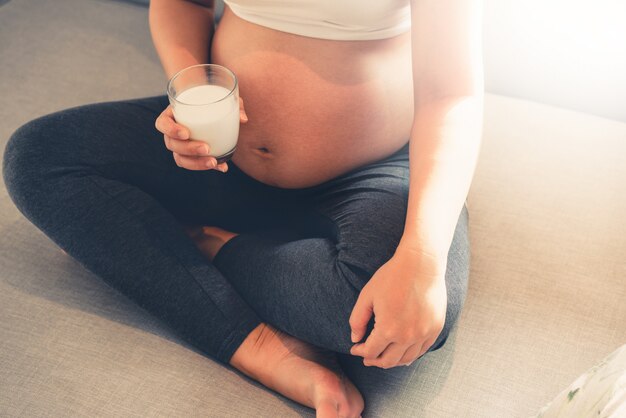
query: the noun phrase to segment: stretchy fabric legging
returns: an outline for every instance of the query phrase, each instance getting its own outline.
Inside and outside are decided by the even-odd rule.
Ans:
[[[177,167],[153,122],[168,103],[165,96],[87,105],[40,117],[17,130],[7,145],[2,172],[10,195],[21,212],[72,257],[169,326],[188,343],[225,364],[246,337],[261,322],[268,323],[300,339],[345,354],[351,347],[348,318],[360,292],[374,272],[393,255],[403,231],[408,193],[408,146],[391,156],[314,187],[299,189],[282,189],[266,185],[247,176],[231,162],[227,174],[215,171],[192,171]],[[446,278],[448,305],[445,328],[432,349],[442,346],[459,314],[467,288],[469,256],[466,212],[461,213],[449,256]],[[182,223],[210,225],[240,233],[220,250],[213,263],[203,256],[183,229]]]

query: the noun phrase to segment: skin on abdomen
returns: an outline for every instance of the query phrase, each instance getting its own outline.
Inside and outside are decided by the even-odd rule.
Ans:
[[[401,148],[408,140],[413,118],[413,97],[410,37],[408,33],[390,39],[371,41],[334,41],[308,38],[268,29],[239,19],[227,7],[212,42],[212,62],[223,65],[234,71],[238,78],[240,92],[250,122],[241,126],[237,150],[232,161],[254,179],[277,187],[298,188],[313,186],[365,164],[386,157]]]

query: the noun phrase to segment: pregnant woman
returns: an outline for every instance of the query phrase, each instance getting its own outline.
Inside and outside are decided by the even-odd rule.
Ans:
[[[296,401],[316,409],[319,417],[359,417],[365,402],[356,387],[340,369],[336,353],[361,357],[364,367],[392,368],[410,364],[427,352],[441,347],[458,317],[465,296],[469,257],[465,201],[475,166],[481,133],[483,91],[479,0],[384,0],[378,1],[228,0],[221,21],[214,32],[212,1],[151,0],[150,24],[154,42],[168,78],[187,66],[209,62],[227,66],[238,76],[241,98],[241,128],[237,150],[230,162],[217,165],[205,143],[190,138],[186,127],[175,123],[166,96],[87,105],[42,117],[22,126],[12,137],[6,149],[3,171],[10,195],[21,212],[72,257],[174,329],[185,340],[203,352]]]

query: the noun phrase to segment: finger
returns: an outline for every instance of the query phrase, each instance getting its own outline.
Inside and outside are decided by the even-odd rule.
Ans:
[[[355,343],[359,341],[364,337],[367,327],[367,325],[373,313],[373,305],[368,293],[362,290],[358,297],[356,302],[352,310],[349,322],[351,329],[351,341]]]
[[[164,135],[164,140],[166,148],[171,151],[181,155],[192,156],[209,156],[210,148],[207,144],[201,141],[189,140],[183,140],[172,138],[167,135]]]
[[[243,123],[247,123],[248,121],[248,117],[245,110],[243,99],[240,97],[239,96],[240,114],[240,122]]]
[[[217,163],[215,157],[191,157],[173,153],[174,160],[179,167],[191,170],[203,170],[212,169],[216,167]]]
[[[376,366],[385,369],[398,366],[400,361],[407,349],[407,345],[400,344],[396,343],[392,343],[384,350],[378,358],[372,360],[364,359],[364,365],[369,366]]]
[[[407,366],[413,363],[420,355],[422,348],[422,343],[418,343],[410,346],[406,351],[400,360],[399,363]]]
[[[184,140],[189,139],[189,132],[187,128],[175,122],[173,112],[171,106],[168,106],[158,117],[155,122],[155,126],[157,130],[170,137],[179,139]]]
[[[354,345],[349,352],[353,355],[361,356],[365,359],[370,360],[375,360],[385,349],[391,342],[382,336],[380,331],[375,327],[370,334],[367,339],[364,343]]]
[[[224,162],[217,165],[216,170],[223,172],[221,173],[226,173],[228,170],[228,166],[226,162]]]

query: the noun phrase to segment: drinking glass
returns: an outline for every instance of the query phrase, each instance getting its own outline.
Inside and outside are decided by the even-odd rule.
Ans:
[[[209,146],[209,154],[217,159],[218,163],[226,161],[235,153],[239,131],[239,101],[238,82],[234,73],[226,67],[215,64],[199,64],[184,69],[175,74],[169,81],[167,87],[167,92],[176,122],[188,128],[190,132],[190,139],[206,142]]]

